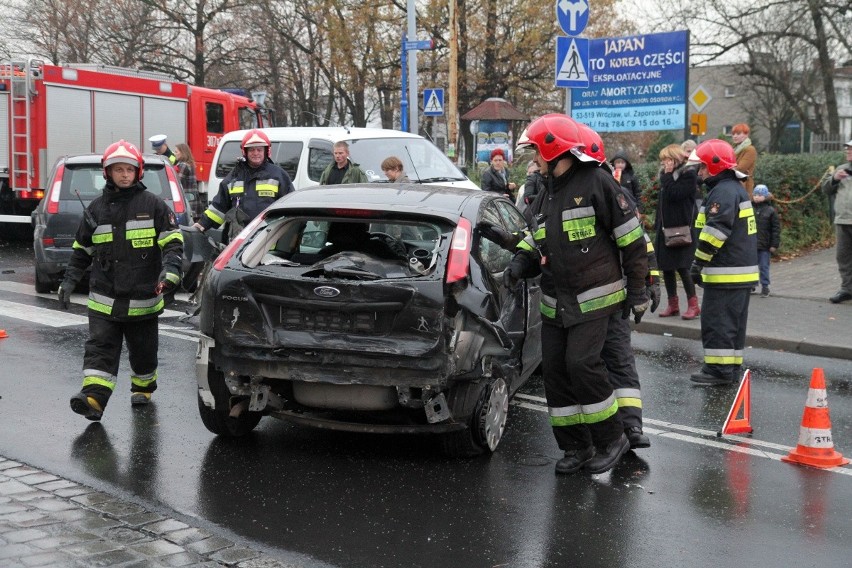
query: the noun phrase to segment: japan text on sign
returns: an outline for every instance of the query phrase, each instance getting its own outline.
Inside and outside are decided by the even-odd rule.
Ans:
[[[423,112],[424,116],[442,116],[444,113],[444,89],[434,88],[436,89],[424,89],[423,94]]]
[[[589,16],[589,5],[587,0],[556,0],[556,9],[557,19],[562,30],[567,34],[573,36],[580,34],[585,28],[588,22]]]
[[[584,38],[557,36],[556,53],[556,66],[555,83],[556,87],[575,88],[584,88],[589,86],[588,64],[589,40]]]
[[[590,40],[587,72],[589,77],[589,88],[574,90],[572,94],[572,117],[585,123],[600,132],[616,132],[683,129],[686,125],[689,31],[676,31],[663,33]]]

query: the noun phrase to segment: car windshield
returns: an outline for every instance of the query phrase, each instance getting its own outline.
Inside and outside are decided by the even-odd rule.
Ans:
[[[77,200],[77,191],[85,203],[101,195],[106,183],[100,164],[78,164],[68,163],[63,174],[60,190],[60,200]],[[146,164],[142,181],[149,192],[160,197],[171,204],[172,200],[171,191],[162,164]]]
[[[403,170],[411,181],[424,183],[454,181],[462,181],[467,179],[461,171],[436,147],[430,141],[420,138],[363,138],[365,139],[348,140],[351,160],[359,165],[366,174],[370,182],[387,182],[388,180],[381,169],[381,162],[389,157],[394,156],[400,159],[403,165]]]
[[[248,267],[301,267],[301,275],[307,277],[336,277],[367,280],[416,277],[434,273],[444,244],[448,241],[452,231],[452,225],[431,220],[393,219],[383,215],[381,219],[307,216],[272,218],[254,237],[241,255],[241,262]]]

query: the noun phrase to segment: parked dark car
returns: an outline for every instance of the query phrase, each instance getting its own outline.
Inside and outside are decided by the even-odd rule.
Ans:
[[[83,209],[101,194],[106,182],[101,164],[101,154],[85,154],[60,157],[54,166],[47,186],[48,190],[32,215],[34,232],[35,272],[35,288],[38,293],[47,293],[57,290],[73,251],[72,247],[77,230],[83,218]],[[191,225],[190,205],[178,181],[174,170],[161,155],[146,155],[142,182],[150,192],[161,197],[174,212],[179,225]],[[184,264],[184,288],[191,288],[201,268],[201,262],[192,267],[187,260]]]
[[[525,228],[524,218],[509,201],[493,193],[458,188],[414,185],[394,187],[367,184],[306,188],[283,197],[252,222],[218,257],[202,288],[198,363],[199,411],[206,428],[222,436],[240,436],[249,433],[265,415],[323,428],[365,432],[438,433],[444,450],[451,455],[472,455],[495,450],[503,434],[511,397],[541,363],[540,287],[534,278],[509,291],[502,283],[502,273],[513,254],[481,236],[475,227],[484,220],[515,233]]]

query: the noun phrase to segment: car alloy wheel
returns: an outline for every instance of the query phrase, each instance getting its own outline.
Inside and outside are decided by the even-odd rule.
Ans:
[[[492,452],[496,449],[502,437],[507,421],[509,405],[509,397],[507,385],[503,378],[497,378],[489,385],[487,396],[479,414],[479,434],[483,444]]]

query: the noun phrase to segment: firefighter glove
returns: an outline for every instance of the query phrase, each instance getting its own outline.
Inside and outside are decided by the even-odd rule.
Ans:
[[[646,288],[651,302],[650,306],[650,310],[653,314],[660,304],[661,294],[659,282],[656,278],[652,282],[647,284]]]
[[[63,281],[58,290],[58,299],[60,303],[60,307],[65,310],[69,309],[70,300],[71,294],[75,287],[75,283]]]
[[[525,258],[520,252],[514,256],[512,260],[505,269],[503,273],[503,284],[512,291],[517,285],[519,280],[524,277],[526,266]]]
[[[703,284],[702,273],[703,264],[694,261],[690,269],[690,275],[692,279],[694,284],[698,286],[703,288]]]
[[[634,323],[639,324],[643,316],[650,306],[651,302],[646,287],[638,291],[634,291],[628,290],[627,296],[622,313],[622,319],[627,319],[632,311],[634,317]]]
[[[500,247],[513,252],[519,241],[518,237],[508,232],[502,228],[486,221],[482,221],[476,226],[483,237],[499,245]]]
[[[155,289],[155,293],[159,295],[162,294],[169,294],[174,292],[180,282],[180,275],[170,272],[165,268],[160,272],[159,281]]]

